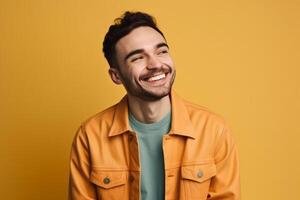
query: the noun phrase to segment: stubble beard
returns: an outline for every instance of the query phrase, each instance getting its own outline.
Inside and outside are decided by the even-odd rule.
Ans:
[[[172,87],[173,84],[175,80],[176,74],[176,70],[172,68],[170,72],[174,72],[170,75],[172,76],[168,84],[168,85],[162,87],[162,88],[156,88],[155,91],[154,91],[150,89],[148,90],[136,81],[135,87],[127,77],[123,77],[124,83],[125,81],[124,86],[127,92],[128,93],[133,96],[142,100],[147,101],[157,101],[170,94]],[[156,91],[159,90],[161,89],[161,91]]]

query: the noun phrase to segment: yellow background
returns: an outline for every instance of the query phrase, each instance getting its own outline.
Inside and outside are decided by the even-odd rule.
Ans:
[[[83,120],[118,101],[124,94],[124,90],[112,83],[107,74],[108,66],[101,52],[103,37],[114,18],[126,10],[140,10],[148,12],[156,16],[160,27],[167,37],[177,69],[175,88],[180,95],[198,104],[208,107],[225,117],[231,126],[239,148],[242,188],[242,196],[244,200],[265,200],[300,199],[299,189],[300,179],[299,167],[300,161],[300,120],[300,80],[300,4],[298,0],[258,0],[240,1],[234,0],[220,1],[128,0],[95,0],[91,1],[75,0],[0,0],[0,7],[0,160],[0,199],[44,200],[67,199],[68,163],[71,141],[77,128]]]

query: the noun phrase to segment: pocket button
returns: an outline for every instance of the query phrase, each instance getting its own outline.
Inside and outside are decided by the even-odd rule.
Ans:
[[[110,179],[107,177],[103,179],[103,183],[105,184],[109,184],[110,183]]]
[[[203,177],[204,173],[203,175],[203,171],[199,170],[197,173],[197,177],[199,178]]]

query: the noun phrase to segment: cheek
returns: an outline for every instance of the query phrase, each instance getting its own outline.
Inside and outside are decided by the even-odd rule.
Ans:
[[[132,82],[140,81],[139,80],[139,79],[141,72],[137,70],[130,70],[132,71],[127,71],[126,76],[127,81]]]
[[[168,57],[162,58],[162,62],[171,67],[175,66],[174,65],[172,58],[169,56]]]
[[[138,78],[139,78],[140,75],[142,75],[143,71],[145,68],[143,64],[142,63],[138,63],[140,64],[136,64],[131,66],[130,67],[131,70],[129,72],[131,77]]]

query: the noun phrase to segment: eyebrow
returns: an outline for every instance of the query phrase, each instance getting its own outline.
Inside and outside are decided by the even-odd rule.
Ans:
[[[136,54],[139,54],[145,52],[145,50],[143,49],[138,49],[134,50],[130,52],[126,55],[124,59],[125,61],[132,56]],[[167,47],[169,50],[169,46],[165,43],[163,42],[158,44],[154,47],[157,49],[163,47]]]

